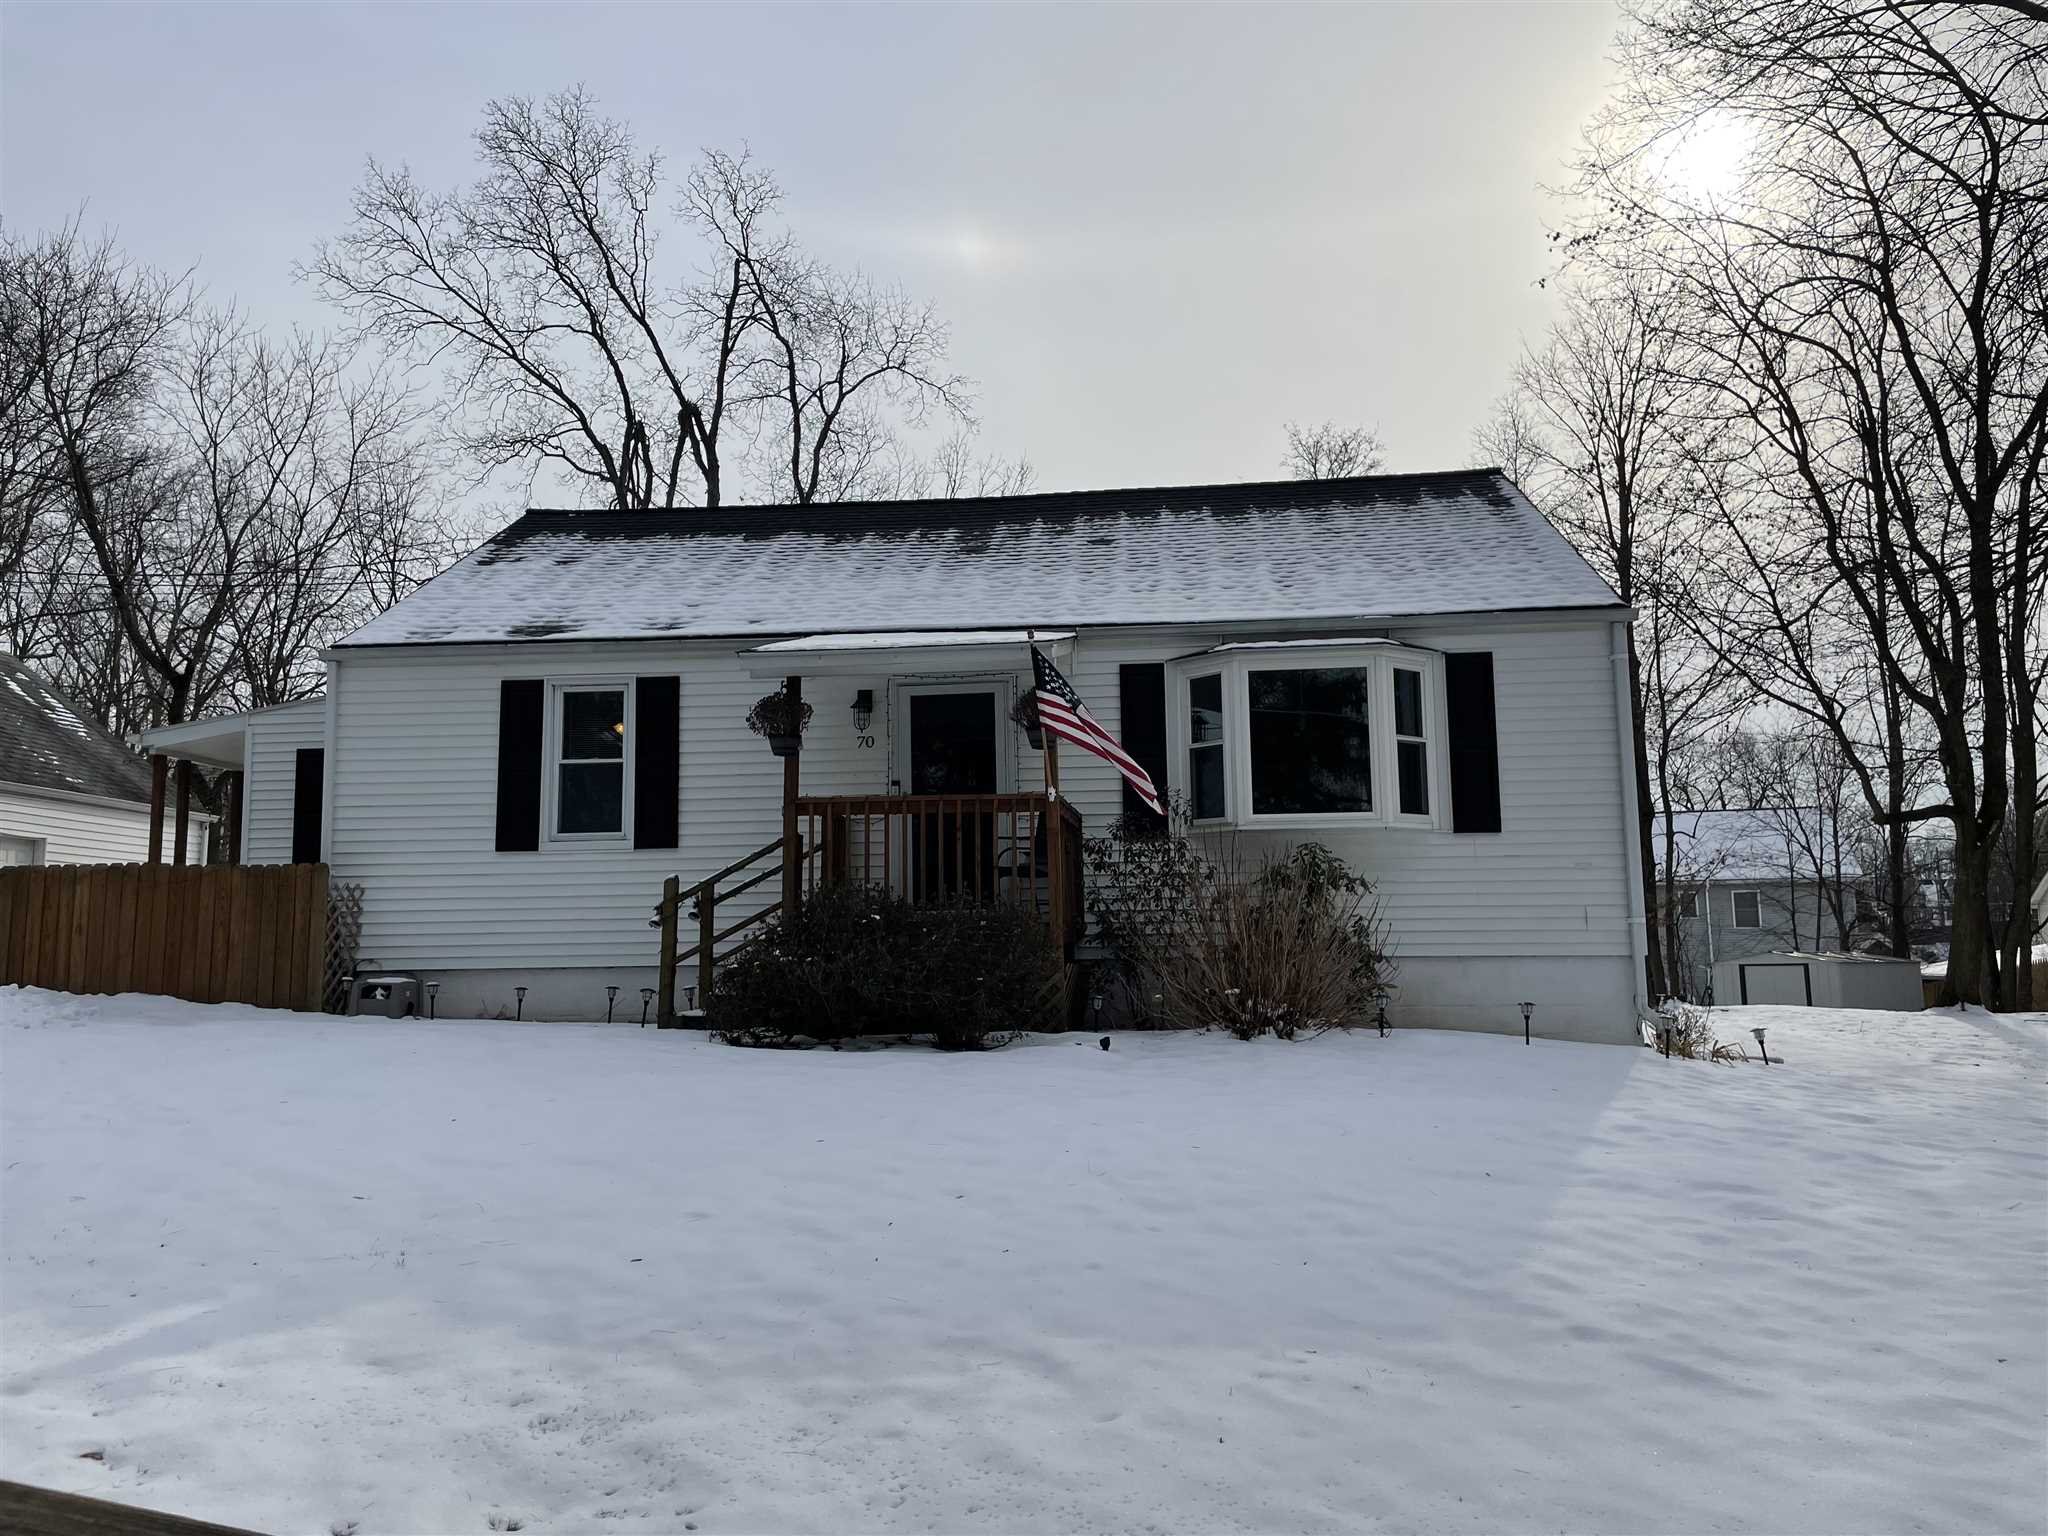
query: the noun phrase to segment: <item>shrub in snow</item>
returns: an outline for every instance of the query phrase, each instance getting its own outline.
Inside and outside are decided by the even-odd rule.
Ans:
[[[1112,956],[1103,968],[1102,981],[1108,988],[1120,989],[1129,1002],[1129,1022],[1134,1028],[1193,1028],[1193,1021],[1175,1017],[1166,1008],[1161,968],[1196,924],[1205,897],[1216,882],[1217,870],[1197,839],[1187,834],[1184,804],[1177,796],[1169,802],[1170,820],[1166,827],[1146,816],[1124,816],[1110,824],[1107,834],[1084,841],[1088,905],[1098,941]]]
[[[1062,962],[1039,917],[1014,906],[953,903],[919,905],[883,888],[853,885],[824,888],[808,898],[793,919],[776,919],[759,940],[731,958],[718,972],[707,1006],[708,1023],[718,1038],[734,1045],[779,1046],[919,1035],[946,1049],[983,1049],[1004,1044],[1019,1031],[1052,1027],[1058,1020]]]
[[[1375,990],[1392,978],[1392,966],[1371,885],[1320,844],[1304,843],[1247,875],[1233,839],[1199,843],[1176,820],[1165,829],[1145,830],[1126,821],[1088,847],[1098,931],[1115,953],[1122,983],[1139,999],[1148,1022],[1165,1027],[1221,1027],[1246,1040],[1269,1033],[1281,1038],[1364,1022],[1373,1014]]]
[[[1664,1022],[1660,1029],[1668,1034],[1668,1055],[1730,1063],[1748,1060],[1746,1052],[1739,1044],[1720,1042],[1711,1029],[1707,1011],[1672,999],[1660,1008]]]

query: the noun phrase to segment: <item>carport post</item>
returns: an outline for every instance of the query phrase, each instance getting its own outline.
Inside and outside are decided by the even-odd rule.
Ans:
[[[163,829],[168,759],[161,753],[150,755],[151,781],[149,848],[147,863],[161,865],[163,852]]]
[[[178,866],[186,865],[191,792],[192,766],[190,759],[180,759],[177,764],[176,774],[174,848],[173,863]]]

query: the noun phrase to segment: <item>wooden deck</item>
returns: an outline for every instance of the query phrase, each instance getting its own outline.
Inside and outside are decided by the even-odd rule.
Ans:
[[[802,899],[823,886],[852,883],[885,887],[915,902],[967,901],[1016,903],[1044,917],[1050,934],[1069,956],[1083,931],[1082,816],[1069,802],[1053,793],[976,795],[796,797],[784,836],[688,888],[672,875],[665,884],[651,925],[660,928],[658,1020],[665,1026],[675,1023],[679,968],[689,965],[697,999],[708,996],[718,961],[753,938],[781,903],[751,904],[736,917],[720,906],[777,880],[785,902]]]
[[[817,855],[805,861],[805,892],[824,884],[854,883],[886,887],[916,902],[967,900],[1014,902],[1044,915],[1053,934],[1065,944],[1078,939],[1081,914],[1082,817],[1069,802],[1042,794],[1015,793],[953,796],[859,796],[799,798],[796,811],[803,846]]]

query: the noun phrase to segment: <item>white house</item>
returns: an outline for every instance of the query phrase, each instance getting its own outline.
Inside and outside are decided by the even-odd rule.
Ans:
[[[113,864],[145,861],[150,845],[152,783],[149,765],[19,659],[0,652],[0,865]],[[205,861],[210,817],[194,812],[187,819],[186,856],[193,862]]]
[[[666,875],[691,885],[772,845],[783,827],[782,766],[742,722],[753,699],[793,676],[816,714],[797,762],[809,878],[818,878],[818,838],[838,874],[952,884],[985,864],[1016,874],[1045,825],[1044,767],[1008,708],[1032,683],[1026,633],[1035,633],[1096,714],[1210,832],[1233,832],[1248,853],[1319,839],[1376,882],[1400,961],[1397,1024],[1519,1030],[1519,1002],[1534,1002],[1538,1034],[1630,1042],[1645,999],[1624,645],[1629,611],[1502,474],[1482,470],[1337,480],[914,502],[639,512],[533,511],[330,651],[317,731],[312,706],[206,724],[208,749],[246,766],[250,857],[284,857],[295,802],[298,849],[364,889],[362,962],[438,980],[441,1013],[603,1018],[607,985],[621,988],[627,1018],[656,971],[650,915]],[[1110,765],[1070,748],[1061,757],[1060,799],[1092,834],[1133,806]],[[147,735],[150,751],[195,751],[201,726]],[[718,913],[774,899],[770,882]]]
[[[1855,890],[1863,875],[1855,850],[1837,846],[1838,830],[1822,812],[1810,806],[1679,810],[1669,818],[1671,871],[1662,868],[1667,848],[1667,818],[1657,817],[1652,831],[1660,891],[1668,874],[1675,889],[1677,953],[1668,960],[1674,990],[1692,1002],[1725,1001],[1714,980],[1721,962],[1781,951],[1840,953],[1845,939],[1824,882],[1840,881],[1841,918],[1854,931],[1858,911]]]

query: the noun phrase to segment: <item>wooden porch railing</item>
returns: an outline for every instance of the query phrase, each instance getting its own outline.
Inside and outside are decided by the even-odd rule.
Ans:
[[[823,885],[847,883],[882,885],[916,902],[967,900],[1015,902],[1044,917],[1054,939],[1069,950],[1083,928],[1082,817],[1069,801],[1044,794],[987,795],[799,797],[795,808],[799,893],[805,897]],[[685,962],[696,961],[699,1005],[709,994],[717,961],[745,943],[781,906],[773,901],[723,923],[719,909],[732,900],[784,876],[785,859],[755,869],[785,848],[780,837],[695,885],[683,888],[677,875],[667,878],[652,924],[661,930],[658,1016],[664,1027],[675,1023],[677,972]],[[685,918],[695,923],[695,943],[679,951]]]
[[[1014,794],[800,797],[796,805],[803,843],[820,854],[805,866],[805,891],[830,883],[881,884],[917,902],[959,899],[1015,902],[1045,916],[1051,933],[1065,946],[1079,940],[1082,917],[1082,818],[1071,802],[1043,794]]]
[[[661,933],[658,984],[658,1020],[664,1028],[675,1021],[676,972],[681,963],[697,960],[697,997],[700,1005],[710,990],[718,946],[765,922],[778,909],[772,902],[744,915],[723,927],[719,926],[719,906],[782,876],[784,867],[781,861],[722,891],[719,883],[748,870],[783,849],[784,840],[779,838],[690,887],[681,888],[678,875],[666,878],[654,921]],[[678,953],[680,920],[686,915],[696,923],[696,942]],[[801,857],[807,864],[818,851],[807,839]]]

